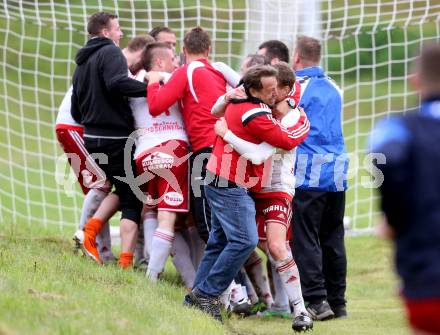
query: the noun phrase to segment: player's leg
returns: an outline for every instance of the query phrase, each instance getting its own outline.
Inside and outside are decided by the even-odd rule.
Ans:
[[[159,275],[163,270],[167,259],[170,254],[174,238],[174,224],[177,216],[176,212],[172,212],[163,210],[158,210],[158,226],[153,236],[151,253],[147,270],[147,276],[151,281],[156,282]]]
[[[158,148],[156,148],[157,152],[163,153],[162,161],[158,155],[147,164],[150,172],[156,174],[155,181],[157,189],[157,193],[160,197],[158,200],[158,226],[153,236],[151,253],[147,270],[147,276],[151,281],[156,282],[159,274],[163,271],[167,259],[170,254],[174,238],[174,230],[177,214],[188,213],[188,160],[180,161],[186,157],[188,151],[186,143],[181,141],[169,141],[164,143]]]
[[[195,269],[191,259],[190,248],[187,242],[183,236],[180,230],[175,232],[175,236],[172,248],[173,263],[181,276],[186,288],[190,292],[194,284],[196,269]]]
[[[266,276],[263,269],[263,262],[262,258],[258,255],[256,251],[253,251],[248,259],[245,264],[245,268],[248,275],[255,284],[256,287],[260,292],[264,302],[268,308],[273,304],[273,300],[267,277]]]
[[[190,159],[190,184],[191,208],[192,208],[197,230],[201,239],[206,243],[208,240],[211,222],[211,210],[205,194],[204,184],[204,180],[206,177],[206,166],[213,148],[206,148],[200,150],[192,155]]]
[[[84,145],[82,129],[56,129],[57,138],[60,144],[67,156],[68,160],[85,196],[79,223],[79,231],[75,233],[74,239],[76,243],[77,248],[80,248],[83,240],[83,230],[87,220],[91,218],[96,211],[103,200],[111,190],[111,183],[105,178],[105,174],[93,161]],[[111,244],[108,223],[106,223],[103,230],[98,235],[100,249],[99,251],[101,255],[108,260],[114,259],[111,249]]]
[[[270,255],[269,259],[275,267],[276,271],[279,275],[284,286],[284,289],[293,307],[294,314],[293,329],[297,331],[301,331],[313,328],[313,323],[306,310],[301,290],[300,276],[298,269],[288,245],[287,234],[291,219],[292,213],[290,200],[281,198],[279,199],[273,199],[266,211],[266,230],[268,251]]]
[[[345,206],[345,192],[333,192],[328,194],[328,205],[324,213],[323,223],[321,227],[320,238],[323,254],[323,271],[325,278],[325,284],[327,291],[327,299],[336,317],[347,317],[345,294],[347,270],[347,262],[344,241],[344,228],[343,221]]]
[[[308,302],[307,309],[314,319],[321,320],[325,320],[333,317],[334,315],[327,301],[327,292],[325,286],[325,280],[323,272],[322,258],[323,258],[319,235],[324,211],[327,205],[326,193],[297,189],[293,201],[293,237],[291,241],[291,246],[294,258],[298,266],[301,277],[302,292],[305,301]]]

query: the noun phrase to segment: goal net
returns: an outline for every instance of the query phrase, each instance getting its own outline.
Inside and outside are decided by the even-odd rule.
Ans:
[[[212,0],[88,1],[82,0],[24,1],[3,1],[0,8],[0,125],[0,224],[58,225],[61,229],[77,225],[83,197],[55,137],[54,124],[58,107],[71,82],[76,51],[88,40],[85,31],[88,17],[96,11],[117,12],[124,35],[122,46],[134,35],[148,32],[153,26],[166,25],[172,28],[180,40],[189,28],[199,24],[209,31],[213,40],[212,59],[225,62],[237,69],[244,55],[255,51],[260,43],[268,39],[281,39],[292,49],[295,38],[299,33],[322,37],[324,50],[322,65],[344,91],[344,130],[347,147],[351,160],[346,212],[352,231],[361,232],[371,228],[378,213],[377,195],[371,185],[365,157],[365,142],[370,129],[377,119],[417,104],[417,98],[408,86],[407,80],[410,74],[410,64],[416,52],[425,41],[440,38],[440,3],[433,1],[399,1],[339,0],[335,1],[295,0]]]

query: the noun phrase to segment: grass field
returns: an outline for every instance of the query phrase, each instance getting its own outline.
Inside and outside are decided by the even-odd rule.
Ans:
[[[185,334],[278,335],[291,333],[290,320],[252,318],[242,319],[232,318],[222,326],[203,314],[183,307],[182,300],[185,292],[179,278],[172,265],[168,264],[162,280],[155,286],[151,285],[140,272],[122,271],[113,266],[99,267],[84,258],[73,255],[69,232],[61,235],[57,230],[37,227],[8,226],[0,225],[1,232],[0,241],[0,335],[23,334]],[[359,334],[377,334],[398,335],[407,334],[402,307],[396,295],[397,284],[392,271],[390,246],[372,237],[355,237],[347,239],[349,270],[347,295],[349,318],[342,320],[315,323],[315,333],[328,335]]]

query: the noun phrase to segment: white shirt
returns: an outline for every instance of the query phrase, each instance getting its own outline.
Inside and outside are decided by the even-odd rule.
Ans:
[[[56,124],[57,126],[62,125],[67,125],[71,126],[80,127],[82,128],[83,126],[77,123],[73,118],[71,114],[71,101],[72,91],[73,87],[71,85],[70,87],[66,93],[58,110],[58,112],[56,120]]]
[[[138,133],[136,139],[136,149],[134,155],[135,159],[145,151],[172,139],[188,142],[188,138],[186,133],[182,116],[179,107],[176,102],[168,110],[155,117],[153,117],[149,112],[146,96],[141,98],[130,98],[130,105],[133,112],[135,129],[136,129]],[[142,81],[147,71],[141,70],[134,79]],[[161,72],[166,81],[170,78],[171,74],[167,73]]]

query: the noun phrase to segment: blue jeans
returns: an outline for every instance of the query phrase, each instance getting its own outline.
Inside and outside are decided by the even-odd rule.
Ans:
[[[258,243],[258,237],[255,219],[255,205],[247,190],[239,187],[235,188],[217,188],[209,185],[205,185],[205,192],[211,211],[211,229],[205,252],[198,269],[194,285],[195,289],[205,295],[216,297],[226,290],[245,262]]]

